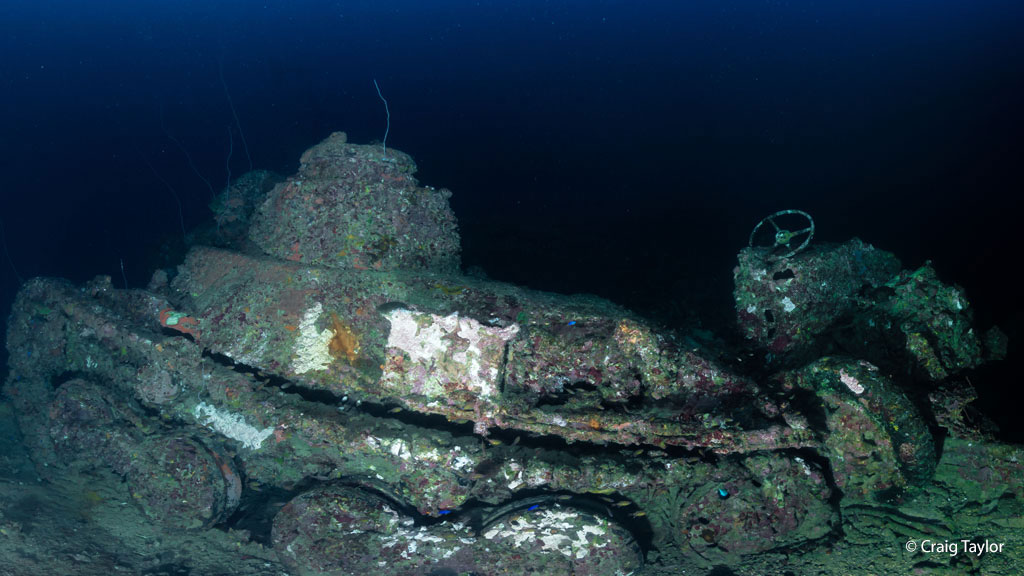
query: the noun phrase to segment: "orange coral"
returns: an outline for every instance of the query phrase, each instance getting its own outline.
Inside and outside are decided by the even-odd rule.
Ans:
[[[177,312],[168,308],[160,311],[160,322],[162,326],[186,334],[192,335],[197,342],[200,336],[199,329],[199,321],[186,315],[182,312]]]
[[[340,358],[345,357],[348,361],[350,365],[354,365],[358,357],[360,349],[358,339],[349,326],[339,319],[338,315],[331,313],[332,326],[334,334],[329,343],[329,352],[333,358]]]

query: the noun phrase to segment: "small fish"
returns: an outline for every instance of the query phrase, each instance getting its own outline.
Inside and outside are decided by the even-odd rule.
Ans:
[[[569,321],[567,325],[569,326],[573,326],[576,325],[576,321]]]
[[[527,511],[533,511],[539,508],[539,504],[534,504],[527,509]]]
[[[604,496],[603,495],[600,499],[605,502],[610,504],[615,502],[615,500],[611,498]]]
[[[567,494],[563,494],[558,496],[557,499],[561,501],[565,501],[569,500],[573,497],[572,496]]]
[[[611,494],[617,492],[617,489],[613,488],[602,488],[604,489],[592,490],[588,491],[593,494]]]
[[[645,450],[643,449],[637,449],[631,454],[634,456],[639,456],[643,454]]]
[[[480,462],[474,467],[473,472],[470,476],[471,479],[479,479],[489,477],[493,475],[500,470],[503,464],[504,463],[500,459],[486,459]]]
[[[488,439],[488,443],[493,446],[498,446],[503,444],[502,440],[496,439]]]
[[[447,515],[452,513],[452,510],[442,509],[438,511],[439,515]]]
[[[401,412],[403,409],[400,407],[396,407],[391,409],[387,412],[390,414],[395,414]]]
[[[393,311],[398,310],[409,310],[410,308],[408,305],[402,302],[392,301],[377,306],[376,310],[380,313],[385,315]]]
[[[615,508],[616,507],[625,507],[630,506],[634,503],[628,500],[623,500],[614,503]]]
[[[629,515],[634,518],[639,518],[643,517],[647,515],[646,512],[638,510]]]
[[[723,500],[728,498],[730,494],[727,489],[723,488],[718,488],[718,496]]]
[[[516,436],[516,437],[512,443],[511,446],[515,446],[518,445],[521,439],[521,436]]]

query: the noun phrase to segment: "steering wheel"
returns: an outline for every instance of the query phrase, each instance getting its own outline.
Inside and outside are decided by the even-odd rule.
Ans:
[[[750,235],[748,247],[768,248],[770,261],[791,257],[803,250],[808,246],[814,234],[814,221],[808,213],[800,210],[782,210],[768,216],[760,221],[754,228]],[[798,223],[802,220],[806,220],[806,227],[795,230],[780,227],[776,219]],[[761,238],[757,238],[759,230],[768,222],[774,230],[774,234],[761,234]],[[801,237],[807,235],[797,247],[791,246]],[[755,239],[760,241],[755,244]],[[772,231],[766,229],[767,233]]]

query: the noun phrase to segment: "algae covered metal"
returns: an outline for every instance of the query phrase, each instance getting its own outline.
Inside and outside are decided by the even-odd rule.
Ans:
[[[218,247],[195,246],[170,278],[159,272],[146,290],[118,290],[103,276],[80,287],[55,279],[32,279],[20,291],[7,331],[12,370],[5,386],[41,474],[53,478],[70,469],[101,467],[125,478],[126,498],[166,530],[213,531],[225,526],[262,526],[252,537],[296,574],[356,574],[378,569],[397,574],[626,574],[649,570],[757,562],[783,551],[813,550],[842,540],[849,507],[893,503],[924,489],[938,467],[935,440],[916,405],[866,346],[864,357],[820,356],[840,319],[856,317],[866,333],[884,341],[905,333],[907,356],[934,378],[980,363],[983,349],[957,324],[958,340],[935,340],[940,373],[909,337],[936,338],[950,326],[906,314],[902,287],[927,276],[900,274],[896,258],[859,241],[766,259],[753,247],[740,252],[736,295],[740,325],[754,345],[773,355],[765,370],[742,372],[683,336],[603,299],[543,293],[459,273],[459,237],[446,191],[418,185],[412,159],[398,151],[351,144],[338,132],[304,154],[297,174],[283,179],[258,172],[241,181],[245,194],[226,191],[217,203],[228,234]],[[964,305],[962,294],[935,289]],[[876,327],[884,320],[904,331]]]

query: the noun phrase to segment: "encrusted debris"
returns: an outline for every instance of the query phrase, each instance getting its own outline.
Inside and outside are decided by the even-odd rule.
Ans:
[[[750,348],[727,355],[600,298],[549,294],[459,273],[459,235],[447,192],[418,185],[413,160],[397,150],[351,144],[337,132],[305,153],[298,173],[283,180],[263,172],[241,178],[215,202],[214,247],[194,246],[174,275],[159,271],[147,290],[119,290],[103,275],[79,287],[56,279],[32,279],[21,288],[8,325],[9,375],[4,387],[39,477],[55,484],[79,474],[108,474],[123,503],[156,527],[175,550],[231,534],[238,550],[260,553],[265,573],[338,574],[560,574],[704,573],[725,565],[739,574],[850,572],[850,547],[880,555],[876,535],[950,537],[989,534],[992,526],[1021,532],[1020,448],[995,443],[969,405],[974,396],[965,372],[1005,353],[1006,339],[997,330],[978,336],[963,289],[942,283],[930,266],[901,272],[895,256],[855,239],[840,245],[814,245],[788,258],[745,248],[736,271],[736,314]],[[882,574],[953,566],[910,554],[891,560]],[[998,574],[1020,555],[982,556],[971,567]],[[22,533],[10,524],[0,524],[0,545]],[[929,421],[947,430],[941,455]]]

